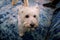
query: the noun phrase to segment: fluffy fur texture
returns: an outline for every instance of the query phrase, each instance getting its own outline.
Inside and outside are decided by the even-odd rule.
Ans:
[[[18,23],[19,35],[22,36],[23,36],[26,31],[34,30],[34,29],[38,27],[39,21],[38,23],[39,15],[39,9],[38,5],[30,7],[29,7],[27,3],[24,3],[24,5],[19,7],[18,18]],[[28,0],[24,1],[26,2]]]

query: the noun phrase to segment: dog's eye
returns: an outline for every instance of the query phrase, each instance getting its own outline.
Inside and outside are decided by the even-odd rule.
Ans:
[[[29,18],[29,15],[26,15],[25,18]]]
[[[36,15],[32,16],[35,18],[36,18]]]

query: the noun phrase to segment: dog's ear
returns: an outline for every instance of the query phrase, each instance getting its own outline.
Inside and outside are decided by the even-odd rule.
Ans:
[[[39,9],[39,7],[37,3],[35,6],[36,9]]]
[[[36,10],[39,14],[39,9],[40,9],[38,4],[36,4],[35,7]]]
[[[29,3],[28,5],[28,0],[24,0],[24,4],[23,5],[24,7],[28,7]]]

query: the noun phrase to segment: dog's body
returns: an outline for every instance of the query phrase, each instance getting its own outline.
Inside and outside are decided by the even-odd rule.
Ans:
[[[24,3],[24,5],[23,5],[19,7],[18,18],[18,25],[19,35],[22,36],[23,36],[26,31],[34,30],[34,29],[38,27],[39,21],[38,23],[39,15],[39,9],[37,5],[35,6],[29,7],[28,4],[28,0],[25,0]],[[25,2],[26,2],[27,3],[25,3]]]

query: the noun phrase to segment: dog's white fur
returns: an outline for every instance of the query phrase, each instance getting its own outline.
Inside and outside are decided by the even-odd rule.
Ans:
[[[39,20],[38,22],[39,16],[39,9],[38,5],[30,7],[29,7],[27,3],[24,3],[25,4],[19,7],[18,18],[18,25],[19,35],[22,36],[23,36],[26,31],[34,30],[37,26],[38,28]],[[32,23],[35,24],[33,28],[31,28],[30,24]],[[26,16],[27,15],[30,17],[26,18]],[[25,1],[29,2],[27,0],[24,1],[27,2]]]

